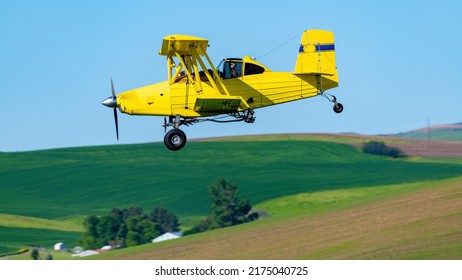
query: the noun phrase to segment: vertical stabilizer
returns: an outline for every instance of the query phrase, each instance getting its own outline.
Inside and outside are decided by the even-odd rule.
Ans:
[[[330,80],[337,81],[337,72],[335,56],[335,51],[334,36],[333,32],[322,30],[307,30],[303,32],[298,55],[294,71],[294,74],[309,74],[322,75]]]

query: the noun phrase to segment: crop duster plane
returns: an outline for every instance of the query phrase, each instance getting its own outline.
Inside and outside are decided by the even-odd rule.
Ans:
[[[274,72],[249,56],[241,58],[227,58],[222,60],[218,67],[214,66],[206,52],[209,40],[187,35],[165,35],[159,54],[167,58],[168,81],[158,83],[130,90],[116,95],[111,78],[112,95],[103,101],[103,105],[113,108],[117,139],[118,131],[117,108],[123,113],[134,115],[164,116],[163,126],[166,132],[168,127],[173,127],[165,134],[164,143],[167,148],[173,151],[183,148],[187,140],[185,133],[178,128],[182,125],[190,125],[204,121],[226,122],[239,121],[250,123],[255,121],[254,110],[263,107],[275,105],[321,95],[325,97],[334,104],[333,108],[336,113],[342,112],[343,107],[334,96],[324,92],[338,86],[338,75],[336,66],[334,36],[332,32],[321,30],[307,30],[303,32],[297,58],[293,72]]]

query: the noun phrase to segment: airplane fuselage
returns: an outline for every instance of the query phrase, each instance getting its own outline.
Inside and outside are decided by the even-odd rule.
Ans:
[[[170,85],[168,81],[162,82],[131,90],[119,94],[117,98],[117,104],[122,113],[133,115],[174,116],[178,115],[187,118],[201,117],[215,115],[217,113],[196,111],[195,107],[198,97],[206,97],[217,96],[214,89],[207,80],[202,82],[202,92],[196,92],[194,86],[187,82],[187,76],[180,81]],[[221,80],[222,84],[228,91],[230,96],[239,97],[246,101],[248,105],[251,109],[255,109],[311,97],[316,96],[319,92],[319,79],[312,75],[304,74],[293,74],[289,72],[272,72],[270,71],[265,73]],[[325,78],[321,78],[324,90],[336,87],[338,82]],[[244,108],[238,108],[239,112]]]

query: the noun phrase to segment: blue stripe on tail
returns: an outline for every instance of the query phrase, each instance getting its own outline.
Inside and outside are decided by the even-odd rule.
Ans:
[[[316,52],[329,51],[335,51],[335,45],[333,44],[326,44],[322,45],[318,44],[319,45],[315,45],[315,50]],[[300,45],[299,49],[299,53],[303,53],[304,51],[304,46],[302,45]]]
[[[321,45],[319,44],[315,46],[315,50],[319,52],[320,51],[334,51],[335,49],[335,45],[333,44],[329,44]]]

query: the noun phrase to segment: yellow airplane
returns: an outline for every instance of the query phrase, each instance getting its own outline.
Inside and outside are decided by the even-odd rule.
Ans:
[[[303,32],[297,58],[293,72],[274,72],[251,57],[223,59],[219,66],[215,67],[206,52],[209,40],[187,35],[165,35],[159,54],[167,57],[168,80],[163,82],[134,89],[116,95],[111,78],[112,95],[101,103],[114,109],[117,140],[118,132],[117,107],[123,113],[131,115],[141,115],[164,116],[163,126],[165,130],[169,127],[173,128],[165,134],[164,143],[168,149],[175,151],[183,148],[187,140],[185,133],[178,128],[182,125],[190,125],[204,121],[227,122],[236,121],[255,122],[254,109],[312,97],[320,95],[325,97],[334,104],[333,110],[337,113],[343,112],[343,107],[334,96],[324,92],[338,86],[338,75],[336,66],[334,36],[332,32],[321,30],[307,30]]]

